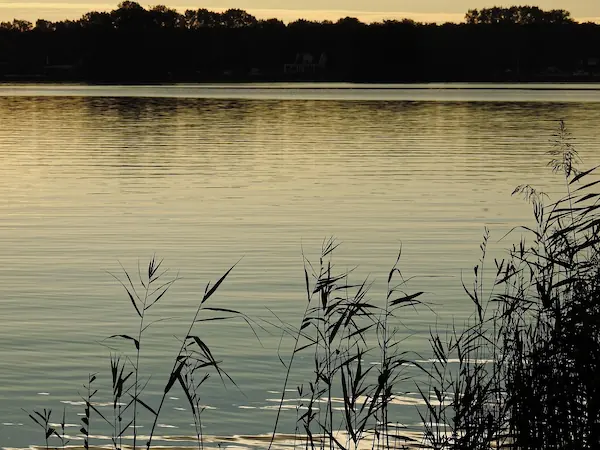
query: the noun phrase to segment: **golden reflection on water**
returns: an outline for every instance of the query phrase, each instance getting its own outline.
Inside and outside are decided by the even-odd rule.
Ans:
[[[479,244],[485,224],[491,229],[495,257],[509,240],[496,243],[510,228],[530,220],[530,206],[509,195],[517,184],[529,182],[552,193],[563,188],[546,166],[548,142],[561,117],[577,139],[576,144],[587,166],[597,165],[600,146],[600,103],[555,102],[419,101],[368,101],[350,92],[345,99],[241,99],[86,97],[0,97],[0,284],[3,290],[0,323],[0,399],[0,423],[20,423],[19,408],[63,406],[60,401],[78,401],[77,389],[89,373],[108,368],[107,350],[98,343],[114,333],[129,332],[133,325],[130,306],[107,271],[120,271],[118,261],[131,270],[155,253],[183,276],[158,314],[174,318],[154,330],[143,365],[155,377],[148,387],[150,396],[159,389],[161,371],[177,343],[174,338],[208,279],[215,280],[243,255],[219,297],[219,306],[238,308],[251,315],[267,317],[265,305],[292,321],[303,308],[302,250],[314,258],[323,238],[335,234],[343,243],[336,261],[342,268],[357,266],[356,280],[368,275],[375,280],[371,297],[378,298],[385,288],[384,280],[402,242],[404,273],[417,276],[410,288],[425,291],[440,316],[436,319],[428,310],[406,315],[408,349],[424,352],[429,326],[470,312],[460,284],[461,271],[468,273],[479,257]],[[281,386],[282,369],[277,357],[278,336],[261,336],[262,347],[243,325],[207,328],[209,338],[247,396],[211,384],[204,402],[215,408],[206,419],[211,434],[245,433],[256,436],[269,431],[264,424],[273,422],[268,390]],[[164,420],[183,432],[189,424],[183,399],[171,399]],[[26,446],[32,442],[19,437],[24,427],[3,426],[0,435],[11,437],[4,445]],[[418,423],[412,404],[396,404],[400,422]]]
[[[234,434],[227,436],[217,436],[205,435],[202,440],[203,448],[229,448],[252,449],[266,449],[271,442],[272,435],[268,434],[258,435],[242,435]],[[153,439],[159,444],[152,444],[152,449],[159,450],[193,450],[198,448],[198,438],[194,436],[158,436]],[[409,450],[428,448],[424,443],[421,432],[400,430],[389,438],[395,444],[394,448]],[[276,435],[270,448],[274,450],[286,450],[304,448],[307,443],[307,437],[303,435],[285,434],[281,433]],[[373,434],[369,434],[360,441],[358,446],[353,446],[347,433],[339,432],[333,435],[340,443],[346,444],[348,449],[361,450],[368,450],[373,448]],[[110,442],[110,436],[93,436],[96,440],[108,442],[106,444],[88,445],[90,450],[103,450],[114,448]],[[319,446],[321,441],[328,443],[326,436],[314,434],[313,439],[315,446]],[[82,450],[84,446],[73,443],[65,447],[72,450]],[[33,446],[26,447],[33,450],[45,450],[44,446]],[[25,450],[17,447],[4,447],[5,450]],[[139,439],[146,440],[149,436],[138,435]],[[124,440],[130,441],[133,436],[125,436]],[[76,436],[69,436],[70,439],[78,440]],[[123,448],[132,448],[124,445]]]

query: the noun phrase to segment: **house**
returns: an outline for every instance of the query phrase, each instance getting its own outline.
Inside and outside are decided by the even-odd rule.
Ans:
[[[298,74],[311,73],[313,74],[326,68],[327,61],[327,57],[325,53],[321,53],[317,64],[315,61],[312,53],[297,53],[294,63],[284,65],[284,74]]]

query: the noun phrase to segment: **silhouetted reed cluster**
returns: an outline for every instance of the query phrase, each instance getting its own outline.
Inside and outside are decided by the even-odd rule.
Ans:
[[[159,399],[142,398],[148,377],[141,373],[139,363],[145,335],[151,325],[145,313],[163,298],[174,281],[153,257],[146,273],[138,273],[138,286],[126,271],[120,280],[139,323],[137,336],[118,334],[110,338],[128,341],[135,347],[133,359],[111,354],[113,401],[112,417],[108,417],[94,405],[96,374],[91,374],[87,383],[80,431],[86,449],[90,447],[92,419],[103,421],[112,429],[112,447],[116,450],[141,444],[137,431],[140,408],[150,414],[150,431],[143,444],[150,448],[166,396],[177,384],[186,396],[196,427],[198,449],[203,447],[201,388],[211,373],[231,380],[202,338],[202,322],[242,317],[251,329],[273,327],[294,343],[289,356],[279,355],[286,373],[269,449],[278,434],[284,402],[296,401],[294,447],[309,449],[407,448],[460,449],[600,449],[600,207],[594,170],[580,171],[577,167],[580,158],[562,121],[552,143],[550,167],[564,179],[564,196],[554,201],[528,184],[517,187],[513,194],[522,196],[532,205],[534,225],[511,231],[523,233],[518,244],[511,246],[505,259],[488,262],[489,230],[484,231],[480,260],[474,268],[472,282],[462,284],[473,305],[473,314],[464,322],[442,330],[430,330],[431,364],[416,362],[415,354],[401,348],[400,309],[422,307],[423,292],[410,292],[399,266],[400,254],[388,274],[386,299],[380,304],[369,297],[370,282],[351,283],[351,272],[337,270],[333,257],[338,245],[334,239],[324,241],[319,261],[304,260],[306,308],[297,325],[278,320],[259,323],[237,311],[213,306],[208,302],[233,269],[229,269],[214,285],[208,285],[180,345]],[[425,428],[419,442],[406,436],[390,408],[402,382],[408,380],[407,366],[417,366],[425,382],[416,383],[424,404],[417,409]],[[64,412],[61,427],[51,426],[51,410],[31,412],[30,417],[44,430],[46,449],[53,444],[67,445]],[[295,386],[298,400],[285,399],[298,354],[313,365],[312,377]]]
[[[514,191],[531,203],[536,226],[521,228],[525,233],[519,244],[512,247],[506,260],[494,261],[495,279],[492,286],[484,286],[483,277],[488,231],[484,236],[481,261],[474,269],[474,285],[465,289],[475,308],[474,314],[464,327],[451,330],[445,339],[432,332],[431,341],[435,356],[430,381],[439,401],[427,404],[426,419],[428,440],[433,448],[482,449],[502,447],[524,449],[573,449],[600,448],[599,421],[600,306],[599,302],[600,280],[598,194],[593,191],[600,181],[591,179],[594,169],[582,172],[576,168],[579,158],[562,121],[552,143],[550,167],[565,180],[565,195],[555,202],[529,185],[518,186]],[[458,368],[450,367],[449,358],[458,358]]]

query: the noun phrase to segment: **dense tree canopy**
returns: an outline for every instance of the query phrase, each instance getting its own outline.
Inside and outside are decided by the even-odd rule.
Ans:
[[[41,19],[34,24],[19,19],[0,23],[0,79],[65,79],[95,81],[192,81],[234,79],[308,79],[374,81],[430,81],[588,79],[600,78],[600,26],[592,23],[578,24],[563,10],[545,11],[531,6],[498,7],[467,11],[464,23],[428,24],[406,19],[365,24],[352,17],[342,18],[336,22],[299,20],[286,24],[276,19],[261,20],[240,9],[230,9],[223,12],[210,11],[204,8],[190,9],[182,13],[162,5],[146,9],[137,2],[126,0],[111,12],[88,12],[79,19],[53,22]]]
[[[544,11],[538,7],[526,6],[514,6],[509,8],[494,7],[480,10],[474,9],[468,11],[465,17],[467,24],[517,24],[521,25],[542,24],[570,24],[575,22],[570,16],[570,12],[563,10],[556,10]]]

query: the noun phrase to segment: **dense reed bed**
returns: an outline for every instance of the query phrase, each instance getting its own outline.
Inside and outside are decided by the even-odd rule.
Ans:
[[[575,449],[600,448],[599,422],[600,288],[600,220],[597,187],[600,180],[593,178],[594,168],[581,172],[577,167],[579,159],[571,137],[562,121],[552,140],[549,165],[564,181],[565,196],[553,201],[530,185],[518,186],[513,193],[531,203],[535,225],[522,227],[523,234],[519,244],[512,247],[506,260],[494,261],[495,280],[491,286],[483,286],[488,231],[484,236],[480,263],[474,267],[474,286],[464,289],[474,304],[474,316],[462,327],[452,329],[445,338],[432,332],[431,341],[436,360],[430,372],[431,385],[438,398],[438,403],[427,402],[424,423],[434,423],[426,428],[427,441],[433,448],[482,449],[505,447],[524,449]],[[458,368],[451,368],[448,363],[449,358],[458,358]]]
[[[112,412],[110,418],[96,407],[94,383],[99,375],[91,373],[85,387],[80,434],[85,449],[91,448],[93,421],[101,421],[112,430],[112,449],[152,447],[158,419],[168,393],[177,386],[186,397],[195,425],[197,448],[204,448],[202,386],[211,374],[233,382],[202,337],[202,322],[241,318],[249,325],[249,332],[276,332],[293,341],[293,352],[279,357],[286,374],[271,437],[262,441],[266,449],[277,445],[282,415],[291,410],[283,408],[299,354],[313,365],[312,376],[296,386],[295,433],[285,435],[288,446],[307,450],[418,448],[447,449],[600,449],[600,206],[594,169],[579,171],[579,159],[571,137],[562,121],[551,142],[550,165],[564,183],[564,196],[554,201],[528,184],[517,187],[513,194],[521,196],[532,205],[534,224],[511,231],[520,234],[520,242],[509,249],[505,259],[488,261],[489,230],[484,231],[480,260],[474,268],[472,281],[463,281],[465,294],[473,303],[473,313],[468,320],[443,330],[430,330],[432,362],[418,364],[416,355],[402,347],[401,308],[425,309],[424,292],[411,292],[400,269],[401,252],[387,275],[387,292],[383,301],[374,301],[369,293],[370,281],[352,282],[352,272],[338,270],[333,262],[338,243],[332,238],[324,241],[318,262],[304,258],[305,310],[295,325],[278,319],[257,321],[238,311],[215,306],[209,301],[234,268],[229,269],[216,283],[207,285],[167,375],[161,398],[145,398],[148,375],[141,372],[139,363],[146,333],[156,322],[149,321],[146,312],[165,297],[176,278],[161,270],[161,262],[153,258],[143,274],[138,270],[136,283],[125,269],[119,279],[138,325],[136,335],[118,334],[109,337],[131,343],[130,357],[111,352]],[[417,409],[425,428],[421,439],[409,438],[395,418],[391,406],[401,384],[411,380],[407,367],[416,367],[428,382],[416,384],[424,406]],[[28,414],[43,431],[46,448],[68,445],[63,411],[61,426],[52,426],[50,409]],[[149,433],[142,438],[137,433],[141,410],[149,417]]]

